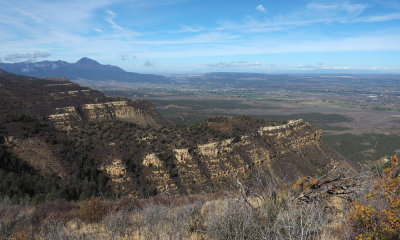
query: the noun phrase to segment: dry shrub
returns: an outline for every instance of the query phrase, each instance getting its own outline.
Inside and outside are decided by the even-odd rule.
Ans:
[[[105,228],[109,235],[110,239],[120,239],[118,238],[127,234],[127,230],[131,225],[132,223],[130,217],[131,219],[131,214],[126,210],[120,210],[116,212],[112,212],[105,216],[103,220],[103,224]]]
[[[26,226],[26,228],[20,230],[14,234],[11,238],[13,240],[19,240],[34,239],[34,235],[33,237],[34,232],[32,228],[32,226]]]
[[[54,217],[50,217],[48,218],[43,220],[41,225],[40,228],[39,236],[41,240],[59,240],[66,239],[65,233],[65,229],[64,224],[63,224]]]
[[[159,205],[155,205],[149,206],[142,211],[138,213],[142,220],[142,224],[138,230],[138,231],[144,239],[168,239],[173,240],[186,239],[193,233],[198,231],[202,223],[200,215],[201,204],[189,204],[178,207]]]
[[[33,224],[33,209],[27,206],[15,205],[4,205],[0,207],[0,239],[25,239],[29,239],[31,235],[34,231]]]
[[[206,230],[207,234],[213,239],[255,239],[256,226],[254,223],[254,212],[250,206],[241,202],[230,199],[225,199],[227,200],[214,202],[206,205],[205,209],[206,219]]]
[[[89,200],[81,203],[80,208],[79,216],[82,221],[90,223],[97,222],[99,222],[103,217],[106,213],[107,209],[106,205],[100,198],[96,197],[97,198],[93,197]]]
[[[391,167],[386,169],[381,177],[380,177],[374,182],[373,191],[366,195],[364,203],[357,201],[353,202],[353,208],[349,215],[349,219],[352,225],[354,235],[356,239],[400,239],[400,166],[398,156],[393,156],[391,159]]]
[[[328,217],[323,205],[315,203],[304,203],[288,200],[288,196],[266,195],[262,197],[262,203],[254,206],[245,201],[240,201],[236,199],[229,198],[222,201],[207,202],[205,206],[205,213],[206,217],[205,222],[206,232],[210,239],[283,239],[321,239],[324,232],[327,236]]]
[[[96,233],[96,235],[91,232],[88,232],[79,227],[78,221],[75,222],[77,228],[72,227],[68,225],[68,223],[63,222],[53,216],[50,217],[43,220],[39,230],[34,239],[47,240],[65,240],[72,239],[70,240],[81,239],[89,240],[102,239]]]
[[[74,202],[70,202],[65,200],[60,199],[51,202],[47,202],[40,204],[35,207],[34,216],[35,221],[40,223],[41,222],[45,219],[51,217],[53,217],[59,220],[65,221],[65,222],[73,219],[78,217],[79,213],[78,209],[78,205]]]
[[[8,204],[0,205],[0,239],[2,240],[9,239],[12,234],[17,221],[17,217],[19,212],[20,207],[19,209],[17,206],[11,206]]]
[[[111,201],[111,205],[110,210],[114,212],[121,210],[133,211],[134,210],[138,209],[142,209],[144,208],[144,204],[142,200],[128,196],[125,196],[121,198],[112,202]]]
[[[308,203],[308,204],[296,202],[288,202],[284,210],[280,211],[277,218],[276,232],[274,234],[276,239],[321,239],[323,233],[325,232],[327,239],[329,239],[329,234],[327,231],[328,219],[324,210],[324,206],[319,203]]]

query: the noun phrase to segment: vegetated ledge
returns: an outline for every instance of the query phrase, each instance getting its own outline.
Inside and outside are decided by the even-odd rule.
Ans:
[[[322,140],[322,131],[318,130],[301,120],[295,120],[279,126],[263,126],[250,131],[245,135],[241,135],[182,148],[170,143],[163,152],[151,151],[142,154],[143,158],[140,162],[141,174],[151,189],[151,194],[162,195],[173,195],[203,193],[227,190],[239,180],[251,186],[256,183],[255,174],[263,175],[268,183],[277,183],[292,182],[302,176],[318,175],[338,164],[349,170],[353,170],[357,167],[328,147]],[[127,170],[124,182],[114,183],[115,185],[134,186],[134,179]],[[125,194],[144,194],[139,192],[134,193],[130,188],[124,187]],[[226,118],[226,122],[221,124],[227,124],[230,120]],[[126,162],[120,161],[123,166]]]

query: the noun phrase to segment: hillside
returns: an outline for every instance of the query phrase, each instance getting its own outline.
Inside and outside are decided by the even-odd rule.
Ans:
[[[43,78],[52,77],[65,77],[73,81],[82,79],[86,80],[101,81],[109,81],[111,80],[120,82],[141,83],[156,83],[160,84],[165,83],[171,83],[171,80],[163,76],[150,74],[142,74],[130,72],[127,72],[117,66],[109,65],[103,65],[92,59],[85,57],[79,60],[75,63],[70,63],[63,61],[22,62],[16,63],[0,63],[0,68],[12,73]]]
[[[82,87],[65,79],[40,79],[15,75],[1,71],[0,80],[2,160],[1,171],[2,182],[13,183],[9,191],[5,184],[1,189],[1,194],[9,196],[16,202],[24,198],[35,202],[57,198],[76,199],[84,199],[93,195],[129,195],[145,197],[156,195],[175,195],[214,192],[229,189],[239,181],[253,187],[260,179],[265,183],[292,182],[302,176],[323,174],[330,168],[339,163],[348,170],[355,167],[327,146],[321,139],[322,132],[301,120],[285,122],[272,122],[244,117],[235,118],[229,117],[214,118],[189,127],[179,127],[163,126],[163,120],[155,111],[152,105],[144,101],[105,97],[101,92]],[[23,182],[29,179],[36,179],[30,185],[32,189],[20,189],[19,184],[15,183],[16,178]],[[38,190],[44,183],[50,186],[45,190]]]

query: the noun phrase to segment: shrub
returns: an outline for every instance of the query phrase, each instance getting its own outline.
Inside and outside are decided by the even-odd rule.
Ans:
[[[130,213],[126,210],[118,210],[120,211],[110,213],[106,216],[104,217],[103,222],[105,228],[109,234],[110,239],[119,239],[119,237],[125,235],[127,229],[131,223],[130,220]]]
[[[352,228],[355,234],[357,239],[400,239],[400,168],[398,156],[393,156],[391,159],[391,167],[386,169],[381,177],[374,182],[374,187],[372,192],[366,195],[366,203],[361,203],[356,200],[353,204],[353,208],[349,214],[349,218],[352,224]]]
[[[91,223],[100,221],[102,219],[106,212],[106,207],[105,205],[100,198],[96,197],[96,198],[92,197],[91,199],[82,203],[80,207],[80,211],[79,216],[82,221]]]

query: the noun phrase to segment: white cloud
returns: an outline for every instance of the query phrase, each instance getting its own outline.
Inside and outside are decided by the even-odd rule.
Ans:
[[[195,33],[200,32],[204,30],[204,28],[199,26],[190,26],[182,25],[181,24],[180,29],[171,31],[167,31],[167,32],[172,33]]]
[[[114,17],[116,17],[116,14],[112,11],[108,9],[108,10],[105,11],[111,16]]]
[[[191,37],[184,38],[173,40],[150,40],[144,41],[136,40],[129,42],[136,45],[186,45],[195,44],[216,43],[225,42],[231,40],[237,39],[241,37],[235,35],[231,35],[219,32],[209,32],[207,33],[203,33],[195,35]]]
[[[229,61],[231,62],[226,62],[210,63],[201,65],[202,67],[209,68],[217,68],[224,69],[239,68],[241,69],[246,68],[264,68],[267,66],[272,66],[270,65],[265,65],[258,62],[251,63],[246,61]]]
[[[372,66],[352,66],[336,65],[312,64],[302,65],[304,64],[300,64],[295,66],[294,67],[293,65],[292,70],[311,71],[316,71],[320,70],[325,71],[334,71],[338,72],[345,71],[360,71],[364,72],[373,71],[399,71],[400,69],[400,68],[396,67],[392,67]]]
[[[16,11],[22,15],[25,16],[34,21],[37,23],[42,23],[44,22],[43,18],[40,18],[42,17],[36,15],[36,14],[29,12],[25,10],[19,9],[15,9],[15,11]]]
[[[266,20],[261,20],[251,17],[247,17],[240,21],[218,21],[219,26],[216,30],[223,31],[229,31],[227,30],[251,33],[272,32],[287,31],[299,27],[308,25],[330,23],[341,23],[339,24],[354,22],[368,6],[364,4],[354,4],[347,1],[336,1],[329,4],[325,2],[313,2],[308,4],[296,11],[292,11],[286,14],[277,16],[272,16]],[[259,5],[256,9],[260,11],[265,10],[263,6]]]
[[[131,56],[127,54],[120,54],[119,57],[121,60],[126,61],[124,60],[134,59],[137,57],[135,56]]]
[[[46,58],[50,56],[51,56],[51,54],[47,52],[35,51],[36,52],[28,53],[19,53],[7,54],[4,58],[5,61],[10,62],[33,61],[35,61],[39,58]]]
[[[257,6],[256,9],[257,10],[261,12],[265,12],[266,11],[264,7],[263,8],[263,4],[262,6],[261,4]]]
[[[109,10],[106,11],[109,16],[108,16],[105,18],[108,23],[110,24],[113,29],[121,31],[125,31],[125,29],[116,23],[114,20],[117,16],[113,11]]]
[[[341,1],[333,3],[329,4],[330,3],[313,2],[308,4],[306,8],[319,11],[335,11],[333,10],[340,11],[344,11],[350,13],[360,14],[361,13],[367,8],[367,4],[357,4],[351,3],[348,1]]]
[[[387,15],[372,16],[365,18],[361,19],[362,22],[380,22],[387,21],[396,20],[400,19],[400,12],[395,12],[397,13],[385,14]]]
[[[129,55],[125,54],[123,54],[119,55],[119,56],[121,60],[125,60],[129,59]]]

